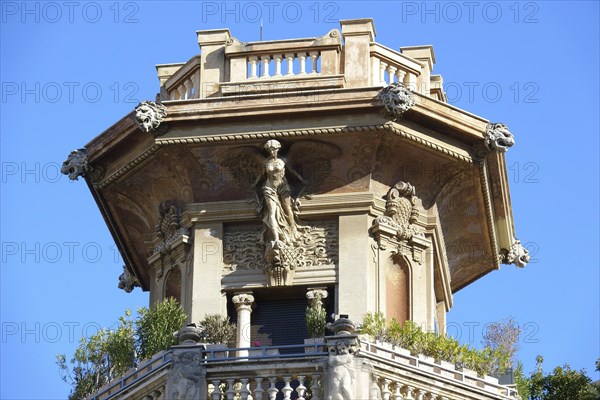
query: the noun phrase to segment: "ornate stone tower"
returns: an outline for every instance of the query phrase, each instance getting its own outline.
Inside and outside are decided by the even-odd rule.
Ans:
[[[341,27],[317,38],[241,43],[226,29],[197,32],[201,53],[185,63],[157,65],[160,90],[156,102],[146,101],[84,147],[71,153],[62,170],[73,180],[83,175],[127,264],[118,285],[128,292],[137,286],[150,293],[151,303],[173,296],[182,304],[192,323],[209,314],[227,314],[238,323],[237,350],[222,358],[192,342],[162,353],[98,393],[97,398],[168,399],[298,398],[327,399],[433,399],[505,399],[515,394],[489,377],[479,377],[358,338],[349,319],[339,318],[323,347],[304,353],[304,312],[309,299],[323,300],[330,313],[345,314],[358,323],[367,312],[381,312],[389,318],[414,321],[426,329],[444,333],[446,314],[452,306],[453,293],[507,262],[523,267],[529,256],[515,236],[504,154],[515,141],[507,128],[447,104],[441,76],[431,73],[435,58],[432,46],[402,47],[399,52],[377,43],[372,19],[340,21]],[[271,347],[254,357],[248,352],[252,339]]]

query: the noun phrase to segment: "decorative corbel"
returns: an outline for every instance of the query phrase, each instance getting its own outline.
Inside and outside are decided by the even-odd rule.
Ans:
[[[79,175],[88,179],[89,182],[94,183],[102,179],[104,173],[104,169],[98,166],[92,166],[89,162],[86,148],[80,148],[72,151],[62,165],[61,169],[61,173],[68,176],[70,180],[78,180]]]
[[[495,151],[500,153],[504,153],[511,147],[515,144],[514,136],[508,129],[506,125],[502,123],[488,123],[485,133],[484,142],[485,147],[490,151]]]
[[[503,249],[501,251],[501,260],[503,264],[513,264],[519,268],[524,268],[530,260],[531,258],[527,249],[523,246],[519,240],[515,239],[509,250]]]
[[[132,292],[135,287],[141,287],[140,283],[136,276],[130,273],[130,272],[124,264],[123,269],[123,273],[119,277],[118,288],[123,290],[127,293]]]
[[[167,115],[167,111],[164,105],[150,101],[143,101],[136,106],[134,119],[137,126],[143,131],[147,133],[151,132],[156,136],[160,136],[168,131],[168,127],[161,124]]]
[[[403,84],[399,82],[393,82],[381,90],[377,97],[380,102],[384,107],[383,115],[394,121],[398,121],[402,118],[403,114],[415,105],[414,97],[411,91]]]
[[[396,247],[392,254],[409,255],[412,260],[421,264],[424,258],[423,253],[425,249],[429,247],[429,241],[426,239],[421,230],[416,224],[419,216],[419,211],[417,207],[417,198],[415,194],[415,188],[409,183],[400,181],[393,186],[388,192],[386,196],[386,210],[383,216],[376,217],[370,230],[377,242],[379,249],[386,250],[388,243]]]

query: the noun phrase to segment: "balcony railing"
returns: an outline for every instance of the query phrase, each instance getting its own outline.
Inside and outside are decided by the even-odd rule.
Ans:
[[[197,32],[202,54],[183,64],[166,64],[157,66],[161,87],[161,101],[176,101],[208,98],[214,96],[243,95],[268,92],[279,92],[372,86],[384,86],[394,82],[402,82],[412,90],[439,99],[445,100],[438,85],[434,94],[430,93],[430,75],[433,58],[421,57],[414,58],[374,42],[374,28],[370,20],[341,21],[342,31],[335,29],[320,37],[243,43],[232,37],[226,29]]]
[[[330,372],[327,367],[329,356],[322,343],[301,345],[248,348],[205,348],[201,346],[174,347],[172,351],[163,352],[133,369],[120,378],[111,382],[90,398],[96,400],[112,399],[163,400],[168,393],[168,375],[173,369],[173,351],[180,349],[200,353],[201,387],[206,394],[202,399],[216,400],[249,399],[303,399],[322,400],[326,391]],[[429,398],[451,400],[514,399],[518,397],[515,390],[499,384],[497,379],[486,376],[480,376],[469,370],[455,369],[453,365],[421,356],[413,356],[407,351],[385,343],[374,343],[361,339],[359,343],[359,350],[354,357],[361,358],[368,369],[356,370],[356,382],[371,382],[368,389],[362,388],[363,393],[376,391],[380,395],[370,398],[388,400],[392,399],[421,400]]]

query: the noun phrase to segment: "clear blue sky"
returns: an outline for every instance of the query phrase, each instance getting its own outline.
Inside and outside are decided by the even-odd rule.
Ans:
[[[391,2],[159,2],[2,2],[1,30],[1,258],[1,365],[0,399],[36,399],[65,398],[70,388],[61,381],[53,359],[56,353],[72,354],[79,337],[113,325],[125,309],[147,305],[148,295],[138,289],[128,295],[116,287],[122,266],[107,228],[83,180],[73,183],[59,173],[60,164],[72,149],[81,147],[130,111],[140,100],[153,99],[159,89],[154,64],[186,61],[198,53],[195,30],[229,27],[233,35],[243,41],[257,40],[262,16],[265,40],[319,36],[338,26],[338,19],[373,17],[379,42],[392,48],[433,43],[437,61],[433,71],[444,76],[451,103],[487,119],[508,123],[517,143],[507,154],[513,209],[518,236],[532,251],[533,260],[523,271],[506,265],[457,293],[449,319],[449,330],[463,341],[479,345],[484,324],[513,315],[525,331],[519,358],[531,372],[536,354],[544,354],[546,370],[563,363],[586,369],[595,380],[594,363],[599,354],[599,228],[598,224],[599,122],[599,2]]]

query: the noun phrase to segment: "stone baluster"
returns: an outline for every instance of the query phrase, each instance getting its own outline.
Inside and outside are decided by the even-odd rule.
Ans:
[[[281,70],[281,66],[282,58],[283,58],[282,54],[276,54],[272,56],[275,61],[275,72],[274,76],[278,77],[282,76]]]
[[[290,384],[291,380],[291,376],[285,376],[283,377],[285,384],[285,385],[281,390],[281,391],[284,395],[284,400],[290,400],[291,398],[291,394],[293,390]]]
[[[407,400],[417,400],[413,397],[413,393],[414,389],[410,386],[406,386],[405,392],[405,396],[404,399]]]
[[[406,72],[400,69],[399,68],[396,72],[396,73],[397,82],[403,83],[405,78]]]
[[[226,379],[226,380],[228,387],[227,391],[226,392],[227,400],[233,400],[236,394],[234,388],[235,379],[233,379],[229,378],[231,379]]]
[[[212,380],[213,390],[211,394],[212,400],[220,400],[221,398],[220,387],[221,381],[219,380]]]
[[[376,86],[381,84],[379,77],[380,60],[377,57],[371,56],[371,76],[372,86]]]
[[[416,400],[425,400],[426,391],[421,389],[417,389],[415,394],[416,396]]]
[[[417,79],[416,75],[412,74],[413,73],[407,72],[404,78],[404,85],[411,90],[416,91],[417,87]]]
[[[258,77],[257,74],[257,66],[258,58],[255,56],[250,56],[249,58],[250,70],[250,74],[249,78],[252,79],[254,79]]]
[[[193,85],[191,79],[187,79],[184,83],[185,91],[185,99],[187,99],[191,98],[192,91]]]
[[[251,393],[249,389],[249,379],[245,378],[241,378],[240,380],[241,384],[241,387],[239,392],[241,400],[248,400],[248,398]]]
[[[295,57],[294,53],[287,53],[286,52],[285,57],[287,61],[287,70],[286,75],[290,76],[294,75],[293,66],[293,64]]]
[[[232,296],[232,301],[237,311],[237,328],[236,343],[237,347],[244,348],[250,347],[250,333],[251,319],[252,305],[254,301],[254,296],[250,293],[240,293]],[[240,350],[236,353],[238,357],[248,357],[248,350]]]
[[[300,68],[299,74],[297,75],[305,75],[306,73],[306,53],[304,52],[300,52],[302,53],[298,53],[299,62]]]
[[[260,58],[262,65],[261,77],[266,78],[270,77],[269,72],[269,64],[271,59],[270,55],[263,55],[265,56],[260,56]]]
[[[264,391],[262,387],[262,383],[263,379],[262,377],[258,377],[256,378],[255,379],[255,384],[256,386],[254,392],[254,400],[261,400],[263,399]]]
[[[389,386],[391,382],[389,379],[384,378],[383,381],[383,386],[381,391],[383,400],[389,400],[392,392],[390,391]]]
[[[388,64],[382,61],[380,61],[380,77],[379,79],[382,85],[384,85],[388,82],[385,79],[385,71],[388,65]]]
[[[394,400],[403,400],[403,396],[401,392],[402,384],[398,382],[396,382],[395,385],[394,396]]]
[[[316,74],[318,73],[317,66],[317,62],[319,55],[320,54],[316,51],[312,51],[314,52],[310,52],[309,55],[311,59],[311,72],[309,73]]]
[[[185,86],[184,85],[180,85],[177,89],[177,91],[179,96],[178,100],[182,100],[186,98]]]
[[[271,377],[270,379],[269,377],[270,385],[270,386],[268,390],[270,400],[275,400],[277,395],[279,391],[276,387],[277,379],[277,377]]]
[[[304,385],[305,376],[300,375],[296,377],[299,383],[298,387],[296,389],[297,395],[298,393],[298,400],[305,400],[305,396],[306,390],[307,389]]]
[[[319,382],[320,375],[318,374],[313,374],[312,376],[310,389],[311,389],[312,400],[320,400],[320,394],[321,388]]]
[[[398,70],[397,68],[391,65],[390,64],[387,68],[388,75],[389,79],[389,81],[388,83],[390,84],[394,82],[394,78],[397,70]]]

